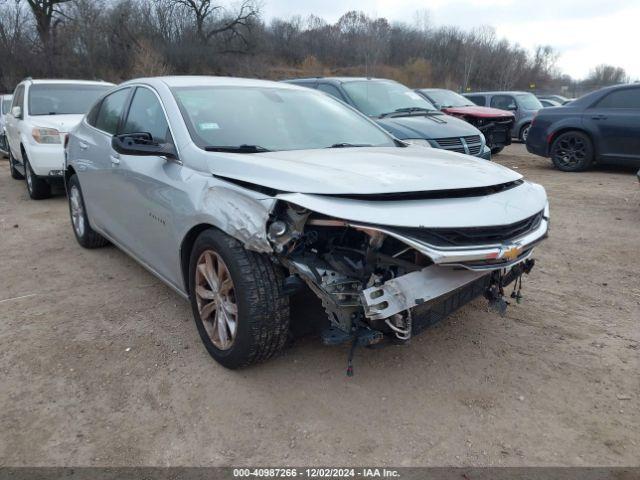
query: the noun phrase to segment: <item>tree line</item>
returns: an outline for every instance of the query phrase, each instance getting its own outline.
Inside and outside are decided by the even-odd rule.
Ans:
[[[243,0],[238,4],[225,4],[212,0],[0,0],[0,90],[10,92],[23,77],[104,79],[115,82],[141,76],[171,74],[231,75],[275,79],[303,76],[330,75],[360,75],[392,78],[413,87],[437,86],[462,91],[486,89],[514,89],[555,91],[568,86],[570,96],[605,85],[629,81],[624,69],[606,65],[596,66],[588,78],[579,83],[556,68],[557,52],[550,46],[540,46],[531,52],[505,39],[498,38],[494,29],[484,25],[467,31],[451,26],[433,26],[426,12],[417,12],[414,22],[392,22],[356,11],[345,12],[334,24],[315,16],[265,20],[259,0]]]

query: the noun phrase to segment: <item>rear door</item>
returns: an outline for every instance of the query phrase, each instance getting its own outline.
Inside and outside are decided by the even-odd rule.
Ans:
[[[116,134],[120,125],[132,88],[126,87],[115,91],[107,96],[91,110],[79,128],[73,133],[77,138],[77,144],[74,151],[70,153],[75,160],[87,210],[94,225],[116,241],[120,242],[118,227],[119,217],[125,214],[117,204],[113,173],[117,159],[117,153],[111,148],[112,136]]]
[[[596,104],[585,110],[583,117],[583,121],[595,135],[599,157],[603,159],[632,160],[640,160],[640,87],[633,86],[612,91],[602,98]]]
[[[20,142],[18,125],[19,119],[13,116],[12,112],[8,112],[6,119],[6,123],[7,141],[12,152],[20,158]],[[15,91],[11,109],[18,106],[22,109],[22,117],[24,114],[24,85],[19,85]]]

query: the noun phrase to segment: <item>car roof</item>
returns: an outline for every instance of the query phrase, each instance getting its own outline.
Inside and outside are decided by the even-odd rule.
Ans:
[[[168,86],[169,88],[209,86],[229,86],[258,87],[302,90],[307,91],[306,88],[280,82],[247,78],[219,76],[201,76],[186,75],[182,76],[169,76],[147,77],[132,79],[119,85],[124,86],[134,84],[145,84],[156,87],[162,85]]]
[[[496,95],[503,94],[508,95],[527,94],[532,92],[520,91],[484,91],[482,92],[467,92],[463,94],[466,95]]]
[[[101,85],[114,85],[113,83],[107,82],[100,80],[86,80],[64,79],[26,79],[22,82],[29,82],[32,84],[64,84]]]
[[[283,80],[284,83],[294,82],[309,83],[322,80],[332,83],[347,83],[359,81],[384,81],[398,83],[395,80],[383,78],[367,77],[337,77],[321,76],[319,77],[313,77],[295,78]]]

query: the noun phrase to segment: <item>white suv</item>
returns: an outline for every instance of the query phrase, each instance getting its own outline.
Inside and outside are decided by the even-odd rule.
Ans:
[[[26,177],[29,196],[34,199],[42,199],[51,196],[51,184],[63,181],[64,159],[64,140],[68,132],[78,125],[86,112],[96,100],[100,96],[114,85],[106,82],[65,80],[34,80],[29,78],[18,84],[14,93],[11,109],[6,116],[6,134],[9,151],[10,174],[17,180]]]

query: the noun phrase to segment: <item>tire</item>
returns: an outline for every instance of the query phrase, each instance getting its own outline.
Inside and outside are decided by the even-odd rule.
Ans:
[[[496,155],[500,153],[504,149],[503,145],[502,147],[493,147],[491,150],[492,155]]]
[[[243,367],[269,359],[283,348],[288,338],[289,326],[289,297],[282,292],[283,271],[271,262],[268,256],[246,250],[240,242],[216,229],[210,229],[201,233],[196,240],[190,255],[189,274],[189,293],[195,322],[201,338],[209,354],[224,367],[234,369]],[[214,272],[214,281],[210,283],[207,271]],[[203,320],[201,312],[207,315]],[[221,284],[222,288],[214,287]]]
[[[74,173],[68,181],[68,197],[70,216],[72,226],[76,239],[81,246],[88,249],[93,249],[106,246],[109,242],[103,237],[92,229],[86,210],[82,193],[78,177]]]
[[[586,170],[592,165],[594,158],[594,150],[593,145],[590,139],[585,133],[578,131],[569,131],[558,136],[554,141],[550,150],[550,156],[554,164],[559,170],[567,172],[577,172]]]
[[[18,172],[16,168],[15,167],[15,159],[12,154],[10,148],[9,151],[9,161],[10,173],[12,178],[18,180],[23,180],[24,176]]]
[[[23,151],[23,156],[25,168],[25,176],[28,192],[31,199],[38,200],[49,198],[51,195],[51,186],[43,179],[35,174],[32,169],[25,153]]]
[[[531,125],[530,123],[524,125],[521,129],[519,133],[519,139],[521,142],[526,144],[527,137],[530,129]]]

